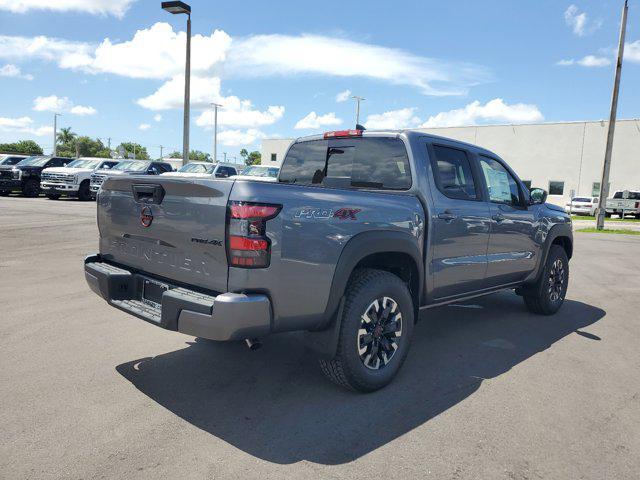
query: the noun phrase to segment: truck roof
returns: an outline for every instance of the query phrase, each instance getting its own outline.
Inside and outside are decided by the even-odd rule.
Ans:
[[[477,145],[447,137],[435,135],[421,131],[412,129],[398,129],[394,130],[390,129],[381,129],[377,130],[362,130],[362,137],[382,137],[386,136],[393,137],[404,135],[409,139],[423,137],[427,137],[431,139],[440,139],[483,152],[496,156],[498,156],[493,152]],[[294,143],[324,139],[324,133],[295,138]],[[345,139],[349,137],[341,137]]]

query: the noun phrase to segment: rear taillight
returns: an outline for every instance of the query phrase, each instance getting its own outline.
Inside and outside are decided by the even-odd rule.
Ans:
[[[635,204],[635,208],[638,209],[640,208],[640,202],[636,202]]]
[[[276,217],[281,209],[280,205],[230,201],[228,205],[228,218],[227,241],[228,262],[230,266],[245,268],[262,268],[269,267],[271,242],[266,235],[266,221]]]

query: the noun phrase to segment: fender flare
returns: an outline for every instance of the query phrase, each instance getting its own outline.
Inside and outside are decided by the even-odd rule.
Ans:
[[[571,224],[556,224],[549,231],[542,247],[542,249],[539,262],[534,273],[526,283],[531,285],[536,283],[542,271],[547,259],[551,246],[556,239],[560,237],[567,237],[571,245],[571,250],[568,254],[568,257],[571,258],[573,249],[573,233]]]
[[[305,332],[307,347],[326,358],[330,359],[335,355],[340,327],[340,314],[344,301],[344,293],[347,287],[350,276],[360,261],[370,255],[380,253],[400,253],[409,255],[415,263],[418,274],[418,292],[412,292],[417,303],[415,307],[417,311],[423,299],[424,281],[424,263],[422,253],[419,247],[419,239],[407,233],[396,231],[368,231],[356,235],[348,241],[341,253],[335,269],[328,299],[321,323],[315,331]]]

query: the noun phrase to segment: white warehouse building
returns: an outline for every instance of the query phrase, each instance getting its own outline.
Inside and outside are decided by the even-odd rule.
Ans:
[[[514,125],[497,125],[417,129],[427,133],[459,140],[478,145],[496,153],[514,169],[523,181],[531,186],[543,188],[549,192],[549,202],[562,205],[574,196],[598,196],[606,142],[608,121],[587,121],[583,122],[570,122]],[[610,194],[617,190],[640,190],[640,120],[617,120],[615,133],[610,180]],[[262,145],[262,165],[280,165],[293,139],[264,139]]]

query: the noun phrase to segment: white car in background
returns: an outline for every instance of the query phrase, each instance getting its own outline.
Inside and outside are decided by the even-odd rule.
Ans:
[[[598,206],[599,198],[597,197],[573,197],[570,202],[566,204],[565,211],[571,214],[582,215],[587,215],[594,216]]]
[[[119,160],[89,157],[81,157],[71,162],[65,167],[57,167],[44,169],[41,175],[41,179],[40,188],[49,199],[55,200],[59,199],[62,195],[77,197],[81,200],[90,200],[92,197],[90,189],[90,182],[92,174],[97,170],[102,169],[111,169],[119,163]]]
[[[238,171],[236,165],[231,164],[204,162],[190,162],[174,172],[168,172],[161,174],[161,176],[180,177],[208,177],[213,176],[219,178],[225,178],[237,175]]]
[[[276,182],[278,178],[279,172],[279,167],[268,166],[264,165],[253,165],[247,167],[238,175],[233,179],[266,181],[271,182]]]

